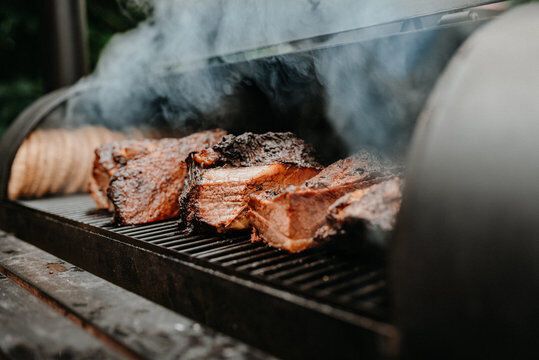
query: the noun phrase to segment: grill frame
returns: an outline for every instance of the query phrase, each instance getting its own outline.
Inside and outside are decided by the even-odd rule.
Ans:
[[[303,255],[291,255],[258,245],[233,240],[236,236],[213,239],[205,234],[193,234],[187,242],[195,244],[198,257],[178,250],[182,246],[181,239],[168,239],[169,245],[175,241],[174,248],[168,248],[132,237],[133,233],[143,234],[153,242],[175,226],[175,220],[150,225],[120,227],[114,233],[109,219],[98,213],[82,215],[78,221],[57,214],[81,210],[81,204],[68,204],[65,200],[72,197],[42,199],[25,203],[8,201],[0,201],[0,226],[24,240],[124,288],[278,356],[296,358],[307,356],[315,358],[335,356],[336,352],[344,357],[357,358],[361,356],[373,358],[392,352],[397,336],[395,328],[382,316],[378,316],[367,308],[352,311],[337,301],[333,302],[314,297],[306,291],[292,291],[285,281],[303,280],[306,287],[312,286],[318,272],[288,272],[285,280],[276,278],[283,269],[294,269],[293,263],[301,260],[321,273],[324,263],[331,265],[331,257],[323,250],[313,250]],[[276,254],[282,261],[280,267],[272,266],[268,282],[262,277],[246,276],[245,268],[250,266],[245,259],[238,265],[242,271],[207,259],[221,250],[218,258],[224,258],[229,263],[234,260],[233,249],[249,249],[251,257],[258,252],[267,257],[261,259],[262,265],[276,261],[267,254]],[[361,280],[345,272],[338,273],[345,279]],[[36,208],[35,203],[46,204],[47,210]],[[338,288],[355,281],[333,284]],[[358,296],[365,287],[360,285]],[[366,274],[365,281],[374,275]],[[370,286],[378,282],[367,281]],[[306,261],[310,256],[315,262]]]

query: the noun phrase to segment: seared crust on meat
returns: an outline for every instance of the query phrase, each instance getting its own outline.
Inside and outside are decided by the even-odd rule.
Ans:
[[[183,187],[186,170],[185,160],[190,153],[210,146],[221,140],[226,133],[222,130],[212,130],[197,133],[178,139],[164,139],[153,141],[152,146],[133,147],[135,146],[124,147],[113,159],[114,164],[121,164],[112,175],[107,193],[108,197],[114,208],[115,220],[122,224],[135,224],[148,223],[171,218],[178,216],[179,210],[178,198]],[[134,153],[138,154],[132,157]]]
[[[90,193],[96,203],[97,208],[102,209],[114,210],[113,204],[109,202],[107,194],[111,178],[119,168],[126,165],[127,161],[145,155],[157,146],[157,140],[152,140],[147,139],[143,140],[125,140],[105,144],[99,147],[95,151],[95,155],[92,176],[89,186]]]
[[[90,192],[96,203],[97,207],[113,211],[117,222],[124,224],[138,224],[161,220],[176,216],[178,212],[177,198],[182,188],[186,170],[185,159],[190,152],[203,149],[221,140],[226,132],[219,129],[196,133],[179,139],[161,139],[127,140],[114,142],[103,145],[96,149],[92,177],[89,186]]]
[[[293,252],[302,251],[317,244],[313,239],[317,230],[324,225],[328,208],[338,199],[347,193],[368,187],[392,176],[399,170],[394,164],[382,158],[366,152],[362,152],[337,162],[327,167],[316,176],[310,179],[300,186],[289,188],[281,193],[275,195],[264,193],[251,196],[248,203],[249,208],[248,215],[250,221],[254,228],[253,235],[253,241],[263,240],[270,245]]]
[[[289,132],[281,133],[270,132],[262,134],[256,134],[248,132],[237,136],[231,135],[225,136],[222,141],[205,151],[201,151],[193,157],[194,162],[204,168],[215,167],[244,167],[266,165],[277,163],[294,165],[300,167],[321,167],[314,155],[314,151],[311,146],[307,144],[301,139]]]
[[[326,224],[317,231],[315,241],[320,243],[330,240],[338,240],[345,239],[349,242],[359,243],[367,241],[378,246],[383,246],[388,234],[394,229],[396,218],[401,206],[403,181],[398,177],[393,177],[378,184],[346,194],[335,202],[329,209]]]
[[[114,215],[117,222],[123,224],[136,224],[147,223],[166,219],[177,216],[179,210],[176,200],[182,187],[185,174],[185,164],[181,159],[175,146],[177,142],[173,139],[166,139],[159,144],[159,149],[146,155],[131,160],[123,167],[117,170],[112,177],[108,191],[108,197],[114,208]]]
[[[183,193],[180,198],[181,218],[182,225],[187,228],[208,227],[221,231],[247,229],[249,224],[246,214],[247,198],[252,194],[270,190],[278,192],[291,185],[298,185],[320,172],[320,166],[314,157],[312,148],[291,133],[273,133],[259,134],[245,133],[238,136],[229,135],[221,142],[207,149],[191,154],[187,160],[188,172]]]
[[[342,187],[364,187],[365,182],[390,176],[400,171],[400,167],[394,163],[383,157],[368,151],[362,151],[351,156],[336,162],[328,166],[316,176],[310,179],[304,184],[300,190],[315,190]]]

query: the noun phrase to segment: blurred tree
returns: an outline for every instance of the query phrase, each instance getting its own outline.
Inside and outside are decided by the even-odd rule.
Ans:
[[[41,80],[39,63],[36,63],[35,51],[39,48],[39,23],[38,2],[32,1],[1,0],[0,5],[0,134],[19,111],[41,93]]]
[[[87,6],[89,29],[90,60],[92,69],[95,67],[101,50],[110,39],[114,33],[123,32],[135,27],[138,23],[146,17],[144,8],[139,8],[132,4],[132,0],[117,0],[116,2],[108,0],[87,0]]]
[[[0,0],[0,135],[13,119],[30,103],[43,93],[42,82],[42,68],[39,62],[40,40],[40,14],[41,0]],[[125,31],[135,26],[145,16],[143,11],[138,11],[136,6],[130,5],[132,0],[118,2],[107,0],[87,0],[88,27],[91,69],[95,67],[100,51],[114,33]]]

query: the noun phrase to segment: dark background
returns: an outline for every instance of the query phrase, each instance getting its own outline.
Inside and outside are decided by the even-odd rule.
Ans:
[[[30,103],[44,93],[43,84],[43,57],[41,19],[42,4],[46,0],[0,0],[0,135],[17,115]],[[90,71],[94,68],[101,50],[114,33],[125,31],[135,26],[140,19],[142,15],[128,11],[120,2],[108,0],[87,0],[88,34],[88,39],[90,58]]]

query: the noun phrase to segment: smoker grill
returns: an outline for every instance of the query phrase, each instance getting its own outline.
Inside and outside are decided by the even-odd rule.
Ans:
[[[173,220],[138,226],[115,226],[109,214],[93,210],[93,203],[88,195],[75,195],[20,201],[5,200],[12,161],[19,146],[28,133],[37,127],[47,115],[81,89],[61,89],[41,99],[24,112],[9,130],[0,146],[3,156],[0,162],[0,182],[3,199],[0,205],[0,226],[21,238],[131,291],[279,356],[290,358],[331,358],[335,356],[353,358],[392,357],[398,355],[400,338],[392,308],[394,301],[386,275],[386,259],[351,256],[330,247],[309,250],[299,254],[290,254],[250,242],[248,234],[183,233]],[[453,39],[455,50],[461,43],[453,34],[470,33],[489,19],[478,20],[468,14],[452,15],[448,18],[438,19],[439,26],[428,29],[417,29],[418,19],[405,19],[397,26],[405,32],[383,36],[384,41],[407,42],[436,32],[441,39]],[[380,41],[373,37],[373,27],[335,35],[330,46],[321,47],[317,42],[298,43],[295,52],[275,55],[269,59],[290,56],[322,56],[339,48]],[[406,225],[418,223],[410,220],[419,203],[412,201],[403,211],[407,224],[399,226],[398,238],[404,245],[410,242],[408,235],[418,229]],[[217,67],[241,68],[247,64],[243,55],[234,55],[212,59],[209,63]],[[417,269],[407,263],[402,249],[396,262],[413,274]],[[421,283],[410,281],[410,291],[399,289],[402,294],[410,294],[422,287]],[[410,342],[417,355],[418,339],[429,339],[424,334],[420,334]],[[394,274],[391,280],[400,281],[406,274]],[[417,235],[422,241],[430,234],[420,231]],[[430,349],[442,342],[437,336]],[[268,62],[267,57],[248,62]],[[397,312],[410,305],[407,299],[404,307],[397,306]],[[398,312],[397,321],[407,318]],[[412,186],[415,196],[421,190]],[[417,157],[413,163],[422,163]],[[417,28],[409,32],[410,26]]]
[[[331,356],[337,347],[350,357],[374,356],[385,341],[389,341],[395,330],[388,323],[388,305],[383,267],[380,263],[362,263],[324,249],[316,249],[293,255],[258,244],[250,243],[248,234],[225,236],[209,233],[186,234],[181,232],[175,220],[140,226],[114,226],[109,215],[93,212],[93,202],[86,194],[65,197],[25,201],[17,203],[5,203],[0,212],[0,218],[5,229],[77,265],[121,286],[227,333],[286,357],[315,356]]]

